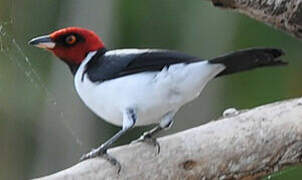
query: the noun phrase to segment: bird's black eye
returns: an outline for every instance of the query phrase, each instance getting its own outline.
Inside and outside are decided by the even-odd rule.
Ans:
[[[77,39],[75,35],[70,35],[65,38],[65,41],[68,45],[72,45],[76,43]]]

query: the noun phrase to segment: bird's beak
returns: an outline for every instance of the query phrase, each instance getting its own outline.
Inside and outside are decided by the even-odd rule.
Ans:
[[[31,45],[41,48],[48,49],[53,49],[55,46],[55,42],[53,42],[49,35],[45,35],[47,36],[43,36],[37,37],[29,41],[28,44]]]

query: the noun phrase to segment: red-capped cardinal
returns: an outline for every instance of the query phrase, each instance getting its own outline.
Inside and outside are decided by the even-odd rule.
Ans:
[[[107,149],[121,136],[134,126],[139,126],[153,124],[157,124],[153,129],[143,134],[138,140],[148,142],[159,147],[157,142],[153,136],[163,129],[170,127],[173,122],[173,118],[176,113],[182,106],[198,97],[205,86],[209,81],[217,77],[265,66],[276,66],[288,64],[279,58],[283,53],[281,49],[267,48],[255,48],[242,50],[207,60],[197,57],[174,51],[153,49],[129,49],[107,50],[102,41],[94,32],[83,28],[75,27],[69,27],[54,32],[49,35],[38,37],[31,40],[28,44],[49,50],[68,65],[74,77],[75,88],[83,102],[97,115],[108,122],[123,127],[120,131],[98,148],[83,156],[82,160],[99,156],[107,157],[111,163],[119,164],[115,159],[106,153]]]

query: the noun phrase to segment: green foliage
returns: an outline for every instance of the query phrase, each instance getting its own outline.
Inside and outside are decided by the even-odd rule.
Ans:
[[[289,180],[300,180],[302,176],[302,167],[300,166],[295,166],[297,167],[286,168],[288,169],[283,170],[268,176],[262,179],[265,180],[286,180],[284,179]]]

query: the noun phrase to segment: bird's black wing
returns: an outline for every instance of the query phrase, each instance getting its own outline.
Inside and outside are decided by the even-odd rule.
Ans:
[[[182,53],[174,51],[164,50],[156,50],[144,49],[140,50],[136,49],[123,49],[121,50],[116,50],[108,51],[94,55],[92,59],[87,63],[85,72],[88,76],[89,79],[93,82],[101,82],[124,76],[142,72],[148,72],[161,71],[164,67],[168,67],[170,65],[180,63],[190,63],[200,61],[202,60],[199,58]]]

